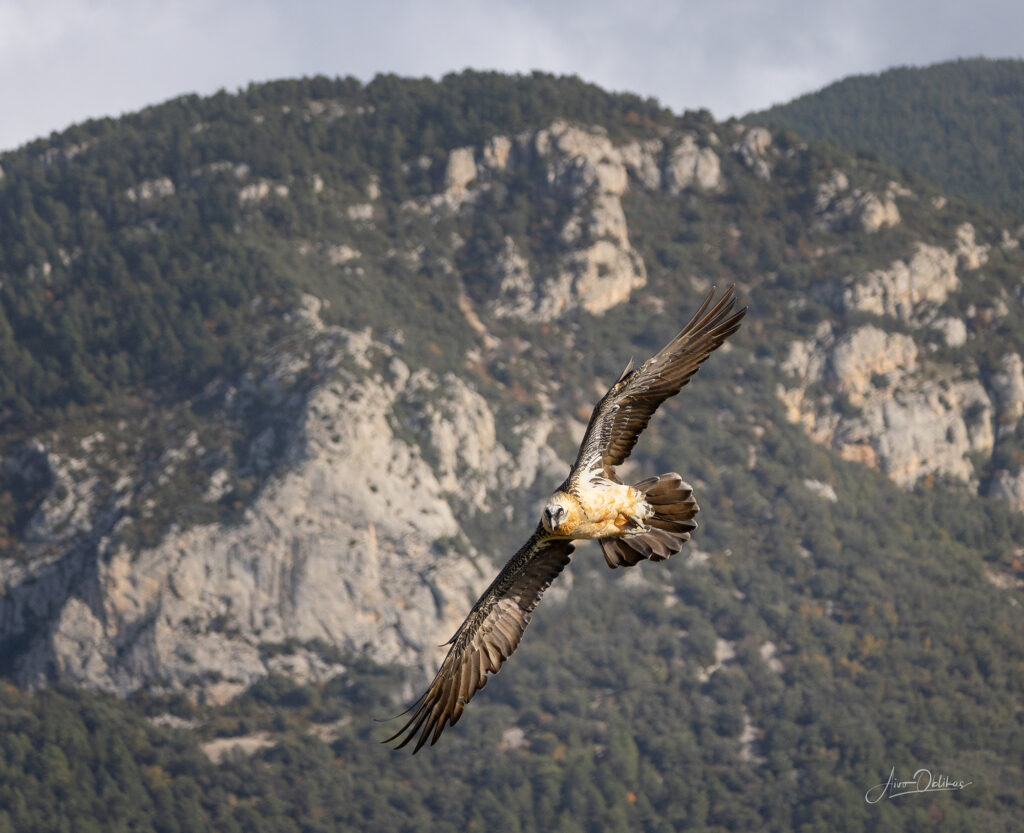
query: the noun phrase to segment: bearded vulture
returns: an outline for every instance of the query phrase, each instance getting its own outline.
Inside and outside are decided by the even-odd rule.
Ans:
[[[664,348],[638,368],[627,367],[594,409],[570,474],[549,499],[536,530],[483,593],[448,644],[450,649],[428,690],[404,713],[412,716],[385,744],[400,738],[399,749],[415,739],[414,754],[428,741],[435,743],[446,726],[455,724],[474,695],[514,652],[544,591],[569,562],[575,539],[597,539],[609,567],[632,566],[642,560],[661,561],[678,552],[696,527],[697,506],[690,486],[674,471],[627,485],[618,479],[614,468],[625,461],[660,403],[679,392],[714,350],[738,329],[747,308],[735,310],[734,286],[716,300],[713,288],[689,322]]]

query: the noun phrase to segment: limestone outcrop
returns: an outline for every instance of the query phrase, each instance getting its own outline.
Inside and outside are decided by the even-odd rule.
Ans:
[[[32,634],[28,646],[14,661],[15,678],[30,686],[61,679],[124,695],[141,689],[185,692],[205,701],[225,701],[273,670],[306,680],[324,679],[342,671],[341,656],[367,655],[378,661],[434,666],[439,650],[493,574],[494,563],[474,550],[456,519],[474,511],[507,511],[507,497],[495,508],[490,495],[525,488],[563,466],[545,444],[551,425],[545,416],[520,427],[530,438],[518,454],[501,444],[488,403],[459,377],[410,369],[398,355],[366,334],[326,327],[317,319],[318,302],[310,298],[297,320],[305,327],[306,348],[286,355],[278,350],[268,374],[295,373],[304,362],[317,361],[321,380],[293,412],[284,465],[236,520],[172,528],[156,545],[141,548],[124,543],[116,510],[141,483],[128,481],[105,500],[81,462],[60,457],[38,443],[25,449],[16,462],[46,490],[27,537],[40,553],[47,546],[53,555],[28,562],[0,561],[4,592],[0,619],[9,638]],[[210,478],[210,499],[221,497],[218,473]],[[196,440],[170,456],[187,458]]]
[[[125,191],[125,197],[132,202],[147,202],[160,199],[174,195],[176,191],[173,181],[167,176],[154,179],[143,181]]]
[[[545,187],[576,206],[561,228],[560,241],[564,247],[555,264],[539,267],[532,261],[525,242],[508,237],[493,264],[493,279],[498,289],[486,312],[498,318],[513,317],[535,322],[549,321],[578,308],[596,316],[628,300],[633,292],[647,284],[646,267],[640,254],[632,247],[621,197],[632,187],[665,191],[674,197],[688,190],[712,192],[722,187],[721,162],[714,149],[688,133],[615,145],[602,128],[557,121],[545,129],[524,133],[513,138],[495,135],[478,148],[456,148],[449,153],[443,177],[443,190],[424,201],[409,200],[405,208],[425,215],[444,206],[453,211],[465,210],[505,172],[539,170]],[[538,168],[525,163],[539,159]]]
[[[549,128],[520,139],[523,152],[533,152],[543,161],[549,186],[578,206],[566,220],[560,236],[566,248],[554,270],[534,275],[528,261],[510,237],[497,265],[500,291],[490,310],[497,317],[513,316],[535,321],[552,320],[577,307],[597,316],[628,299],[632,292],[646,284],[646,268],[638,252],[630,245],[627,224],[620,198],[628,188],[631,170],[651,182],[657,169],[653,148],[636,142],[624,153],[614,146],[603,131],[557,122]]]
[[[770,131],[763,127],[752,127],[743,131],[739,139],[733,146],[732,150],[746,168],[750,170],[757,178],[766,181],[771,180],[771,165],[769,155],[769,151],[772,145],[772,137]]]
[[[469,147],[453,149],[449,155],[444,180],[445,190],[456,191],[465,191],[466,187],[477,177],[477,170],[473,148]]]
[[[907,323],[917,325],[931,321],[935,312],[961,284],[957,271],[957,254],[937,246],[918,242],[908,260],[895,260],[887,269],[872,270],[862,275],[851,276],[833,294],[834,302],[844,309],[894,317]]]
[[[705,191],[713,191],[721,186],[721,164],[718,156],[711,147],[698,147],[695,137],[686,133],[678,145],[670,150],[665,169],[665,188],[672,195],[678,194],[687,188],[696,187]]]
[[[966,377],[958,368],[937,366],[921,359],[913,338],[865,324],[851,332],[836,334],[826,323],[812,340],[794,342],[783,368],[797,383],[779,391],[791,421],[802,424],[814,440],[836,449],[844,457],[876,468],[907,489],[929,474],[948,477],[978,486],[978,474],[972,461],[973,455],[990,456],[994,446],[992,399],[979,380]]]

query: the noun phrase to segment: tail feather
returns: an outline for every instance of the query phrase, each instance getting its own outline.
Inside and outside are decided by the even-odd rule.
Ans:
[[[622,566],[633,566],[642,560],[663,561],[679,551],[697,525],[694,518],[699,508],[692,494],[692,487],[683,480],[679,474],[673,472],[643,480],[634,484],[634,488],[644,493],[645,500],[655,512],[646,522],[647,530],[620,537],[599,539],[606,562],[612,569]]]

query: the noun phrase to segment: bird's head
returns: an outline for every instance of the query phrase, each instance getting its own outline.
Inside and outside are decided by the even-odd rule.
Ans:
[[[547,531],[558,535],[567,535],[579,524],[580,509],[578,503],[569,495],[563,492],[556,492],[549,500],[543,512],[542,519],[542,524]]]

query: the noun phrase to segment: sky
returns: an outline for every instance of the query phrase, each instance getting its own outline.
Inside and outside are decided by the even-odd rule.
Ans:
[[[609,89],[653,96],[677,111],[705,107],[720,119],[783,102],[852,74],[872,73],[900,65],[924,65],[961,57],[1021,57],[1024,53],[1024,4],[1018,0],[978,0],[968,3],[939,0],[705,0],[507,0],[501,3],[465,0],[158,0],[0,0],[0,151],[93,117],[122,114],[184,94],[235,90],[250,82],[318,74],[370,79],[379,72],[435,77],[467,68],[527,72],[535,69],[576,75]]]

